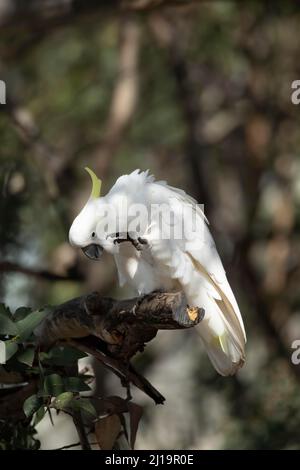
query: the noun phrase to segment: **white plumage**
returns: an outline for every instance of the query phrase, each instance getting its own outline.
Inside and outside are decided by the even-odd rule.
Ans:
[[[208,355],[217,371],[222,375],[232,375],[243,365],[245,357],[244,353],[246,338],[243,322],[236,300],[227,279],[223,266],[208,228],[207,220],[195,200],[179,189],[169,186],[163,181],[155,181],[154,177],[146,172],[135,170],[132,174],[121,176],[105,197],[95,199],[91,198],[73,223],[70,232],[70,242],[74,245],[83,248],[96,243],[114,255],[121,286],[128,282],[139,294],[161,289],[168,291],[172,289],[184,290],[189,306],[205,308],[205,316],[201,323],[196,327],[204,343]],[[175,220],[179,220],[186,206],[193,207],[194,215],[200,228],[197,232],[192,232],[190,217],[183,218],[184,234],[179,239],[174,236],[165,239],[162,235],[163,226],[157,216],[149,220],[146,216],[141,218],[141,229],[144,242],[139,252],[130,241],[115,245],[113,236],[105,232],[99,221],[102,206],[117,207],[121,200],[129,206],[140,203],[150,212],[151,206],[159,204],[171,207]],[[114,233],[121,232],[119,224]],[[162,221],[168,225],[169,221]]]

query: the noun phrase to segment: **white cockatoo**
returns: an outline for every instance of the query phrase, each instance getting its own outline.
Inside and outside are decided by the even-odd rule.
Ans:
[[[92,191],[89,200],[74,221],[70,229],[69,236],[70,243],[76,247],[80,247],[90,259],[99,259],[104,249],[112,254],[116,263],[120,285],[127,283],[139,294],[145,294],[157,290],[183,290],[189,307],[204,308],[204,318],[196,328],[200,334],[209,357],[216,370],[223,376],[234,374],[244,363],[246,337],[242,317],[234,295],[228,281],[214,242],[208,228],[208,224],[203,212],[197,202],[182,190],[170,186],[164,181],[155,181],[154,177],[147,172],[134,171],[130,174],[119,177],[107,195],[100,197],[101,182],[91,170],[86,168],[92,179]]]

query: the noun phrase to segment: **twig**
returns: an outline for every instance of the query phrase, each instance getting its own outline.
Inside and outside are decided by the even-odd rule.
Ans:
[[[122,384],[128,389],[128,383],[131,382],[138,388],[152,398],[156,404],[162,404],[165,400],[158,390],[154,388],[150,382],[146,378],[141,375],[133,368],[132,364],[125,364],[119,360],[113,358],[105,354],[99,350],[94,347],[90,347],[82,341],[78,340],[74,340],[67,343],[77,349],[90,354],[102,363],[106,368],[110,370],[116,375],[120,378]]]
[[[76,443],[67,445],[66,445],[58,448],[52,449],[56,451],[69,449],[73,447],[76,447],[81,445],[81,442]],[[95,445],[99,446],[97,442],[89,442],[89,444],[90,446]]]
[[[81,442],[76,443],[67,445],[57,448],[53,449],[53,450],[57,451],[62,450],[69,449],[73,447],[77,447],[81,445]]]
[[[82,450],[91,450],[90,444],[85,430],[84,425],[82,418],[81,411],[79,410],[75,410],[72,414],[73,421],[77,431],[79,437]]]

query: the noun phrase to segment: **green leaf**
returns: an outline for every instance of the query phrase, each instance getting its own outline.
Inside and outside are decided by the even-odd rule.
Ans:
[[[0,304],[0,334],[5,335],[14,335],[14,336],[18,334],[18,328],[16,324],[13,320],[13,318],[10,312],[5,306],[4,304]]]
[[[26,416],[29,417],[41,407],[43,403],[43,401],[41,397],[38,397],[36,394],[31,396],[26,399],[23,405],[23,410]]]
[[[80,409],[81,412],[88,415],[88,419],[91,416],[95,418],[97,417],[97,413],[95,408],[91,402],[90,399],[86,398],[80,398],[76,400],[76,409]]]
[[[68,377],[64,378],[57,374],[52,374],[45,377],[43,386],[43,390],[38,394],[41,396],[57,396],[65,392],[83,392],[91,390],[89,386],[85,383],[86,378],[76,377]]]
[[[72,392],[80,392],[91,391],[91,388],[86,384],[84,379],[79,377],[69,377],[64,379],[64,383],[65,387],[66,390]]]
[[[75,401],[74,396],[72,392],[65,392],[55,397],[57,398],[53,401],[52,406],[53,406],[57,409],[65,410],[69,409],[73,407]]]
[[[34,418],[33,425],[36,426],[44,417],[46,412],[46,408],[43,406],[41,406],[36,412]]]
[[[40,351],[38,355],[40,363],[41,362],[45,362],[49,363],[48,362],[49,353],[48,353],[41,351]]]
[[[34,347],[29,347],[23,351],[19,354],[18,353],[17,359],[18,361],[27,365],[31,367],[33,363],[34,359],[35,351]]]
[[[9,308],[3,303],[0,303],[0,312],[1,314],[6,316],[11,319],[13,319],[13,317],[12,313],[11,313]]]
[[[14,320],[17,322],[23,319],[29,315],[32,311],[32,309],[28,307],[19,307],[15,312],[13,316]]]
[[[5,344],[5,362],[7,362],[18,350],[18,344],[13,340],[8,340],[4,342]]]
[[[71,365],[77,362],[79,359],[88,356],[82,352],[70,347],[61,346],[59,347],[55,347],[51,349],[48,353],[41,353],[40,357],[42,361],[48,364],[52,364],[58,366],[62,366]]]
[[[39,324],[47,315],[49,313],[49,309],[45,309],[41,310],[32,312],[24,318],[23,319],[18,321],[17,323],[19,331],[19,339],[21,342],[25,341],[30,337],[33,332],[33,331]]]
[[[43,394],[49,396],[57,396],[61,394],[65,391],[65,387],[63,378],[57,374],[46,375],[44,381]]]
[[[97,418],[97,413],[93,405],[89,399],[79,398],[74,396],[73,392],[65,392],[61,394],[53,401],[52,406],[58,409],[69,411],[73,410],[80,411],[84,414],[90,419],[90,417]]]

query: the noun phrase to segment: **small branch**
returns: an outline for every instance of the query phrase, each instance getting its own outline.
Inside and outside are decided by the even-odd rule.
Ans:
[[[72,415],[73,421],[77,431],[79,437],[82,450],[91,450],[90,444],[85,430],[80,410],[76,411],[74,411]]]
[[[81,446],[81,442],[77,442],[77,443],[67,445],[57,448],[56,448],[52,450],[58,451],[62,450],[71,449],[72,447],[76,447]],[[98,447],[98,443],[96,442],[92,442],[88,444],[91,445],[97,445]]]
[[[104,353],[98,349],[102,346],[100,345],[92,347],[82,340],[75,340],[67,342],[69,345],[74,347],[93,356],[107,368],[120,378],[122,384],[128,389],[128,385],[130,382],[154,400],[155,404],[162,404],[165,400],[158,390],[154,388],[148,380],[136,371],[130,363],[125,364],[121,361],[113,358]]]
[[[81,442],[77,442],[77,443],[67,445],[57,448],[56,448],[52,450],[58,451],[62,450],[71,449],[72,447],[76,447],[81,446]]]

